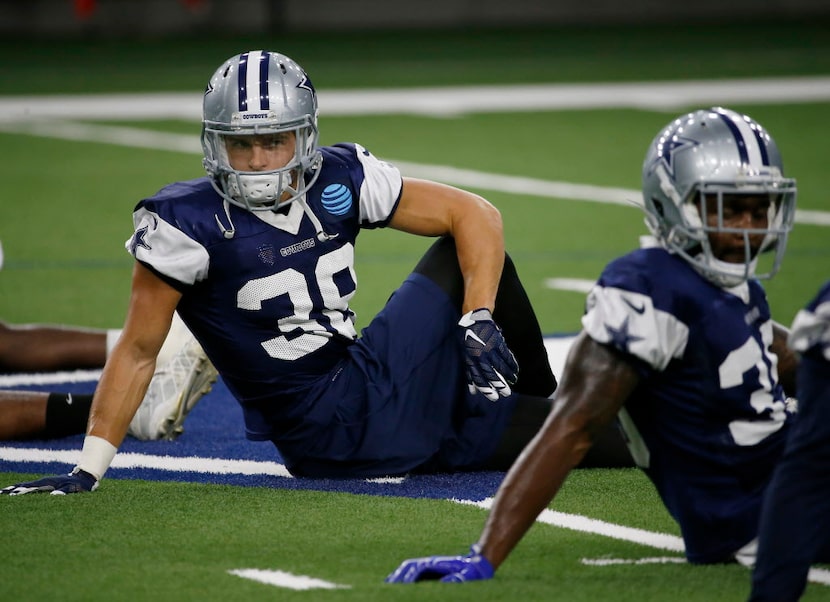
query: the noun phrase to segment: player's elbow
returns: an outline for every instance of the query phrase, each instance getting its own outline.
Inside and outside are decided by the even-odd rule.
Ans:
[[[488,220],[492,225],[493,228],[501,232],[503,229],[503,221],[502,216],[497,207],[485,199],[479,197],[481,209],[484,219]]]

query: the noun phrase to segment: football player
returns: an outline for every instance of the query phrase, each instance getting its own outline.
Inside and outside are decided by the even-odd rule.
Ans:
[[[310,78],[296,62],[280,53],[256,50],[235,55],[220,66],[208,82],[203,99],[202,146],[207,177],[172,184],[137,205],[134,214],[135,231],[126,246],[136,260],[128,313],[121,338],[109,359],[96,392],[81,458],[71,475],[9,490],[87,491],[95,487],[112,460],[151,377],[152,362],[176,309],[243,408],[247,438],[272,442],[293,475],[315,477],[371,477],[419,472],[507,467],[547,415],[555,385],[536,318],[513,264],[506,258],[500,212],[480,196],[439,183],[402,177],[398,169],[354,142],[319,147],[317,94]],[[362,230],[384,227],[438,239],[359,337],[349,303],[357,288],[354,260],[357,237]],[[521,403],[519,393],[534,396]]]
[[[793,222],[796,192],[795,180],[785,177],[778,148],[766,130],[752,118],[718,107],[679,116],[662,129],[648,148],[643,167],[643,196],[646,220],[654,238],[647,246],[610,262],[588,296],[582,329],[566,361],[554,411],[502,482],[482,534],[468,556],[419,558],[404,562],[387,578],[391,582],[410,582],[425,579],[456,581],[490,578],[557,493],[570,470],[577,465],[604,426],[617,417],[627,431],[633,456],[654,484],[667,509],[680,526],[688,562],[719,563],[750,555],[756,537],[762,497],[785,445],[796,357],[786,346],[787,330],[774,322],[759,278],[772,276],[778,269]],[[773,254],[764,271],[758,268],[761,254]]]
[[[777,467],[766,495],[761,521],[757,561],[753,572],[750,602],[793,602],[801,598],[805,588],[810,564],[830,560],[830,517],[827,506],[830,499],[830,477],[827,470],[830,465],[830,281],[828,281],[813,301],[795,316],[789,339],[790,347],[801,354],[797,377],[798,415],[790,431],[784,455]]]
[[[173,322],[156,359],[156,367],[147,392],[129,426],[128,435],[144,440],[173,438],[182,432],[184,418],[200,398],[209,391],[217,375],[198,343],[178,317],[174,316]],[[35,372],[102,367],[121,334],[121,329],[99,329],[37,324],[16,325],[0,322],[0,372]],[[0,440],[49,439],[85,433],[93,396],[86,394],[9,390],[0,390]]]

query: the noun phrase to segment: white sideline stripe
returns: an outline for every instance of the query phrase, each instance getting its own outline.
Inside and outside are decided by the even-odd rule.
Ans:
[[[293,574],[278,570],[248,569],[236,569],[227,571],[228,573],[243,578],[274,586],[295,590],[328,589],[347,589],[352,586],[338,584],[307,576]]]
[[[66,371],[43,373],[17,373],[0,375],[0,387],[12,387],[32,385],[45,385],[67,383],[92,382],[99,380],[103,371],[99,369],[97,370],[88,370]]]
[[[649,546],[660,549],[683,553],[685,549],[682,538],[676,536],[634,528],[589,518],[584,516],[565,513],[546,509],[537,518],[538,522],[582,532],[600,535]],[[493,497],[480,501],[452,499],[451,501],[461,504],[472,505],[486,510],[490,509],[493,503]]]
[[[508,193],[615,204],[637,207],[641,206],[641,191],[631,189],[596,186],[544,180],[520,176],[512,176],[446,166],[405,162],[392,159],[389,161],[397,166],[405,175],[416,177],[426,177],[465,187],[492,190]]]
[[[551,289],[578,292],[588,294],[593,287],[596,280],[588,279],[562,278],[549,278],[544,281],[544,287]]]
[[[439,165],[421,164],[388,159],[406,176],[427,178],[462,187],[541,197],[622,205],[640,209],[642,205],[640,190],[597,186],[491,173]],[[10,132],[77,141],[87,141],[156,150],[201,154],[201,147],[197,136],[155,132],[134,128],[63,122],[13,122],[4,123],[0,118],[0,131]],[[795,223],[830,226],[830,211],[796,209]]]
[[[563,336],[545,337],[543,341],[547,353],[550,366],[553,374],[560,378],[563,372],[568,353],[572,344],[576,337],[575,335]]]
[[[406,476],[394,477],[382,477],[368,478],[364,480],[369,483],[384,484],[391,484],[396,485],[401,484],[406,481]]]
[[[830,570],[826,569],[816,568],[811,568],[808,572],[808,580],[815,583],[819,583],[825,585],[830,585]]]
[[[110,468],[138,469],[142,468],[178,472],[189,472],[201,474],[232,475],[265,475],[286,478],[294,478],[282,463],[272,462],[218,458],[209,458],[193,456],[164,456],[126,452],[118,452],[114,458]],[[76,464],[80,456],[80,450],[60,450],[32,448],[0,447],[0,460],[25,463],[63,463],[72,466]],[[402,484],[407,477],[386,477],[380,478],[365,479],[366,483],[385,484]]]
[[[321,114],[328,116],[383,114],[415,114],[431,116],[454,116],[472,113],[586,109],[633,108],[652,110],[675,110],[692,105],[821,102],[830,100],[830,76],[798,77],[571,84],[492,85],[448,87],[420,87],[393,89],[327,90],[317,93]],[[200,120],[203,94],[198,92],[167,93],[151,92],[147,93],[37,96],[8,96],[0,98],[0,120],[64,118],[99,120],[122,119],[169,119]]]
[[[682,564],[687,562],[685,558],[679,557],[650,557],[648,558],[632,559],[610,558],[591,559],[585,558],[580,559],[582,564],[590,566],[601,566],[624,565],[630,564],[634,565],[653,564]]]
[[[200,154],[202,150],[198,136],[159,132],[139,128],[101,125],[86,123],[75,123],[70,121],[4,122],[0,117],[0,131],[67,140],[106,143],[122,146],[155,150]]]
[[[293,478],[284,465],[274,462],[252,461],[217,458],[161,456],[126,452],[116,453],[111,468],[145,468],[163,470],[174,472],[191,472],[209,474],[269,475],[289,478]],[[57,462],[74,465],[80,457],[80,450],[61,450],[30,448],[0,447],[0,460],[37,463]]]

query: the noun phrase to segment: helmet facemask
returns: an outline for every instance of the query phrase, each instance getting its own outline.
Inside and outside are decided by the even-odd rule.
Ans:
[[[700,274],[719,286],[728,288],[736,286],[751,278],[769,279],[778,271],[783,257],[789,232],[793,224],[795,200],[795,190],[778,190],[777,183],[761,182],[736,186],[731,183],[706,182],[696,186],[681,208],[686,222],[682,229],[686,245],[674,247],[675,252],[691,263]],[[724,217],[731,204],[740,204],[741,196],[757,198],[768,198],[766,227],[737,227],[726,225],[729,220]],[[718,257],[712,243],[713,236],[724,235],[738,235],[743,241],[743,258],[739,261],[727,261]],[[759,269],[759,262],[763,264],[763,269]],[[763,257],[771,252],[771,257]],[[710,206],[713,210],[710,216]]]
[[[270,129],[267,133],[260,130],[251,132],[210,130],[206,127],[203,133],[203,146],[205,150],[205,167],[213,176],[212,181],[217,192],[228,201],[251,211],[274,210],[302,197],[316,180],[319,173],[320,157],[317,147],[317,131],[313,124],[277,130]],[[267,171],[246,171],[234,169],[230,164],[226,143],[227,136],[271,134],[286,131],[295,133],[295,142],[294,157],[283,167]]]

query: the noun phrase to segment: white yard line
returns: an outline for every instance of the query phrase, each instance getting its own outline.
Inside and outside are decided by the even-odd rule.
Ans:
[[[591,279],[561,278],[548,278],[543,283],[545,287],[550,289],[576,292],[585,294],[589,293],[595,284],[595,280]]]
[[[65,371],[42,373],[20,373],[0,374],[0,388],[12,388],[22,386],[62,384],[67,383],[94,382],[99,381],[103,370],[98,369],[96,370],[87,370]]]
[[[822,102],[830,100],[830,76],[803,77],[570,84],[489,85],[448,87],[420,87],[397,89],[324,90],[318,92],[321,115],[340,116],[380,114],[417,114],[433,116],[456,116],[470,113],[624,108],[675,111],[683,107],[730,103],[753,104]],[[145,93],[0,97],[0,120],[59,118],[64,119],[178,119],[200,121],[203,93],[194,91],[179,93]]]
[[[295,575],[284,571],[276,570],[252,569],[235,569],[227,571],[228,573],[247,579],[253,580],[265,584],[295,590],[328,589],[347,589],[352,586],[338,584],[307,576],[299,575]]]
[[[273,462],[189,456],[185,457],[152,455],[127,452],[118,452],[114,458],[110,468],[143,469],[151,469],[175,472],[190,472],[200,474],[245,475],[267,475],[288,478],[293,478],[283,464]],[[53,449],[16,447],[0,447],[0,460],[27,463],[63,463],[71,466],[77,463],[80,456],[80,450],[57,450]]]
[[[549,84],[320,91],[319,100],[322,114],[334,116],[407,113],[431,115],[458,115],[470,113],[611,108],[633,108],[676,111],[681,107],[723,104],[823,102],[830,101],[830,77],[778,78],[589,84]],[[201,147],[197,136],[163,133],[133,128],[73,123],[73,119],[108,120],[179,119],[196,122],[200,121],[202,93],[180,93],[110,94],[0,97],[0,131],[64,139],[107,143],[156,150],[201,154]],[[405,175],[428,178],[463,187],[551,198],[640,206],[640,190],[594,186],[483,172],[446,166],[396,162]],[[830,212],[797,209],[796,223],[830,226]]]
[[[400,168],[404,175],[431,179],[462,187],[557,199],[616,204],[641,209],[640,190],[597,186],[499,174],[439,165],[414,163],[385,158]],[[42,137],[110,144],[155,150],[201,154],[201,146],[197,136],[156,132],[135,128],[58,121],[18,122],[0,120],[0,131],[33,135]],[[830,226],[830,211],[796,209],[795,223],[825,226]]]

